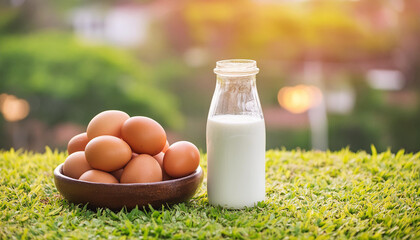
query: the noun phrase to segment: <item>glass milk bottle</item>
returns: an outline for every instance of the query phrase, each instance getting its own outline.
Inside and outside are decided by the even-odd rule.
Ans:
[[[207,178],[207,185],[208,197],[210,204],[230,208],[253,207],[257,202],[265,200],[265,124],[256,86],[256,75],[259,70],[256,65],[256,61],[250,60],[235,59],[218,61],[214,70],[217,75],[217,81],[209,112],[207,123],[206,136],[208,169]]]

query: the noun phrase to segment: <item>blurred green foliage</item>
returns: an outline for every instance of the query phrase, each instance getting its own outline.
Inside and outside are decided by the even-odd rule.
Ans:
[[[1,92],[11,93],[28,100],[31,105],[31,116],[42,120],[48,124],[54,124],[64,121],[72,121],[85,124],[98,112],[108,109],[120,109],[131,115],[145,115],[155,119],[165,126],[177,129],[183,126],[183,118],[178,108],[176,98],[166,91],[158,87],[156,81],[157,74],[154,69],[140,62],[127,52],[109,47],[94,45],[79,40],[68,34],[53,32],[40,32],[35,34],[20,36],[11,36],[0,38],[0,74],[1,78],[0,85]]]
[[[326,60],[344,60],[359,59],[387,53],[396,44],[395,29],[390,28],[385,31],[362,20],[355,20],[354,10],[359,4],[349,1],[339,1],[331,0],[309,1],[302,4],[297,4],[293,1],[280,4],[275,1],[263,4],[254,1],[242,0],[235,1],[189,1],[184,10],[184,16],[189,27],[194,42],[201,45],[221,47],[221,54],[247,58],[251,56],[263,59],[300,59],[308,55],[320,57]],[[218,39],[217,44],[214,39]]]
[[[180,1],[172,5],[162,1],[141,1],[132,3],[129,7],[149,9],[151,5],[167,10],[166,14],[158,17],[151,14],[146,39],[128,52],[81,41],[71,29],[71,14],[78,9],[95,9],[105,16],[109,10],[126,6],[119,1],[97,0],[87,2],[79,0],[69,1],[42,0],[38,1],[23,1],[21,5],[6,1],[0,1],[0,93],[6,92],[28,100],[31,105],[30,118],[41,119],[49,127],[64,122],[77,122],[85,125],[94,114],[106,109],[120,109],[132,114],[151,116],[172,130],[180,130],[182,126],[187,126],[175,133],[203,148],[205,144],[205,121],[214,87],[215,77],[212,71],[217,60],[231,58],[249,58],[257,60],[261,71],[257,77],[261,101],[264,107],[277,106],[277,92],[282,86],[299,84],[302,63],[311,60],[334,64],[337,69],[327,67],[331,72],[344,70],[347,77],[361,70],[357,67],[376,68],[375,63],[389,60],[409,64],[402,69],[408,81],[406,89],[414,88],[419,102],[419,93],[420,59],[416,53],[420,46],[415,43],[419,35],[418,15],[414,1],[404,1],[404,9],[396,11],[395,4],[385,1],[346,1],[324,0],[296,2],[270,1],[262,3],[248,0],[222,1]],[[372,142],[383,152],[389,145],[394,150],[404,148],[408,151],[419,151],[420,109],[408,108],[403,104],[391,106],[386,100],[386,93],[375,90],[366,85],[365,77],[360,76],[354,79],[348,79],[357,95],[354,111],[346,115],[328,114],[329,146],[333,150],[348,146],[353,150],[369,150]],[[310,129],[305,126],[299,129],[277,128],[267,129],[267,149],[280,147],[310,149]],[[0,126],[7,126],[0,130],[0,145],[10,141],[4,131],[9,127],[0,117]],[[192,49],[198,49],[198,63],[187,61]],[[46,29],[55,29],[66,33],[42,32]],[[341,80],[331,79],[324,83],[328,86]]]
[[[281,131],[277,130],[266,130],[266,150],[273,149],[279,149],[279,145],[280,146],[285,149],[311,149],[311,141],[310,143],[311,136],[310,129],[306,128],[300,129],[281,129]]]
[[[348,115],[343,115],[329,114],[328,118],[329,126],[329,149],[334,150],[338,150],[347,145],[352,150],[368,150],[371,144],[375,143],[376,148],[380,151],[385,151],[389,147],[393,151],[404,149],[408,152],[415,152],[419,151],[420,130],[417,126],[420,121],[420,112],[415,108],[403,108],[388,104],[385,99],[386,92],[370,88],[365,82],[363,77],[358,76],[354,76],[353,83],[356,94],[356,101],[353,112]]]
[[[10,32],[13,21],[16,21],[18,11],[14,9],[8,8],[0,8],[0,33],[5,32],[9,30]]]

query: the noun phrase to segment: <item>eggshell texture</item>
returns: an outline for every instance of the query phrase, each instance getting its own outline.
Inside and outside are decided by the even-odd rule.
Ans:
[[[114,176],[109,173],[98,170],[89,170],[81,175],[79,179],[80,180],[91,182],[106,183],[118,183],[118,181]]]
[[[135,116],[137,117],[132,117],[126,121],[124,123],[121,130],[122,137],[131,147],[133,151],[140,154],[144,154],[155,155],[161,152],[164,147],[166,143],[166,134],[163,128],[159,123],[152,119],[147,117]]]
[[[124,112],[116,110],[109,110],[100,113],[93,118],[89,123],[87,127],[87,136],[89,140],[90,140],[98,136],[105,135],[110,135],[118,137],[121,137],[121,127],[126,120],[129,119],[129,115]]]
[[[162,172],[161,168],[156,160],[152,156],[145,154],[140,154],[129,162],[125,167],[121,177],[121,183],[148,183],[162,181]]]
[[[200,159],[200,155],[199,151],[195,145],[189,142],[185,141],[180,141],[171,145],[166,152],[164,156],[163,164],[165,172],[170,176],[176,178],[186,176],[194,172],[197,168],[199,164]]]
[[[92,168],[109,172],[117,170],[124,167],[131,158],[132,152],[130,146],[125,142],[119,138],[112,136],[104,135],[106,136],[100,136],[93,139],[87,144],[85,151],[86,159]]]
[[[63,165],[63,174],[72,178],[79,179],[80,176],[87,171],[93,169],[89,164],[86,159],[84,151],[78,151],[69,155],[66,159]]]
[[[86,146],[89,141],[89,140],[87,137],[87,133],[85,132],[80,134],[79,134],[70,139],[69,143],[68,141],[67,151],[68,149],[68,154],[71,154],[78,151],[84,151]]]

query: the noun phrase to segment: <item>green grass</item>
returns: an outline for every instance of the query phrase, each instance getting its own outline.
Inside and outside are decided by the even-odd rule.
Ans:
[[[371,155],[364,152],[355,153],[345,149],[338,152],[296,151],[273,150],[267,152],[267,200],[256,207],[243,210],[228,210],[210,206],[207,201],[205,180],[194,198],[189,202],[157,210],[151,209],[114,212],[107,209],[89,210],[82,206],[76,206],[69,203],[60,196],[53,183],[53,169],[66,158],[64,153],[47,149],[44,154],[19,151],[0,151],[0,239],[49,238],[80,238],[84,239],[111,238],[140,238],[207,239],[211,238],[264,239],[298,238],[311,239],[349,238],[364,239],[420,239],[420,154],[407,154],[402,150],[395,154],[389,152],[377,153],[373,146]],[[200,164],[206,169],[205,156]]]

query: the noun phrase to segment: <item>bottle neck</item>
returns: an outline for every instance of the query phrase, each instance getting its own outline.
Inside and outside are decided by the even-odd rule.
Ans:
[[[256,81],[256,74],[251,74],[253,75],[240,76],[242,75],[236,76],[238,75],[217,75],[217,83],[221,83],[240,84],[249,84]]]
[[[259,118],[263,118],[262,111],[258,96],[256,85],[256,75],[259,71],[254,60],[238,59],[233,59],[229,60],[217,61],[214,71],[217,75],[217,82],[209,113],[209,117],[220,115],[241,115],[254,116]]]
[[[217,80],[216,87],[211,106],[209,117],[217,115],[245,115],[254,116],[259,118],[263,118],[256,85],[256,74],[242,76],[228,75],[217,75]]]
[[[255,75],[241,76],[237,76],[229,75],[231,76],[221,75],[217,75],[217,83],[216,87],[221,91],[227,93],[233,94],[237,94],[241,93],[243,94],[248,92],[250,95],[252,91],[256,91],[256,75],[254,74]],[[240,96],[239,94],[238,97]]]

